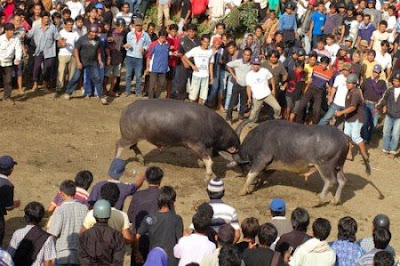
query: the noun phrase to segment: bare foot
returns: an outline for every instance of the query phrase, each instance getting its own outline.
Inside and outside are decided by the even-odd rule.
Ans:
[[[25,93],[23,89],[21,88],[19,88],[18,91],[18,95],[24,95]]]

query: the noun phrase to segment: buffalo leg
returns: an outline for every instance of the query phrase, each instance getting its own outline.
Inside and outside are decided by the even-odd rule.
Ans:
[[[132,142],[127,140],[123,138],[121,138],[117,141],[116,145],[116,149],[115,158],[120,158],[123,150],[133,144],[132,143]]]
[[[254,182],[259,173],[264,170],[266,166],[272,160],[272,156],[271,158],[265,158],[265,160],[256,160],[256,163],[252,165],[248,174],[247,175],[246,181],[243,187],[239,193],[240,196],[244,196],[249,193],[251,193],[254,187]]]
[[[320,197],[320,201],[322,204],[325,200],[328,192],[333,186],[337,181],[336,179],[336,175],[334,169],[318,166],[316,166],[324,182],[324,186],[319,196]]]
[[[338,186],[338,187],[336,191],[334,199],[332,203],[336,205],[340,203],[342,191],[344,186],[345,185],[347,180],[344,174],[343,169],[340,169],[337,174]]]
[[[136,156],[136,158],[140,163],[145,164],[144,158],[142,153],[138,147],[137,148],[137,144],[133,144],[135,145],[131,145],[130,148],[131,149],[135,152]]]
[[[207,150],[203,145],[193,144],[188,144],[189,149],[190,148],[200,157],[201,161],[202,162],[203,162],[206,169],[206,178],[209,179],[210,179],[215,176],[215,175],[212,170],[213,161],[212,161],[211,157],[207,151]],[[198,161],[199,166],[202,167],[200,161]]]

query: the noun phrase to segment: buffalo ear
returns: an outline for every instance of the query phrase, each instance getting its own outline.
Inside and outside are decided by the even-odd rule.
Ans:
[[[221,157],[228,161],[234,161],[232,154],[229,153],[224,151],[220,151],[218,152]]]

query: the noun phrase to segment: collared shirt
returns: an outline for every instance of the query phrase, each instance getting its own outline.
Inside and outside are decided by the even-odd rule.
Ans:
[[[9,39],[7,39],[6,34],[4,34],[0,36],[0,66],[3,67],[9,66],[13,65],[14,57],[15,59],[16,60],[21,60],[22,54],[22,48],[20,40],[18,38],[12,37]]]
[[[33,262],[32,266],[40,266],[44,264],[44,261],[48,261],[52,260],[56,258],[56,252],[54,240],[52,236],[49,236],[40,250],[37,256],[35,261]],[[10,244],[8,248],[8,251],[13,258],[21,242],[29,232],[34,226],[35,225],[28,225],[23,228],[16,231],[14,233],[11,239]]]
[[[150,72],[163,74],[167,73],[168,69],[169,50],[170,46],[168,43],[169,42],[161,43],[157,40],[151,44],[149,48],[147,57],[150,58]]]
[[[53,24],[49,24],[48,28],[44,31],[42,26],[41,24],[32,28],[28,33],[27,38],[32,38],[33,36],[33,39],[36,45],[36,48],[34,53],[33,56],[37,56],[42,52],[45,59],[55,57],[56,55],[56,42],[60,37],[60,36],[56,28]]]
[[[236,82],[241,86],[246,86],[246,78],[247,74],[251,71],[252,67],[252,66],[249,61],[249,63],[243,63],[245,62],[241,59],[237,59],[225,64],[229,67],[235,70]]]
[[[365,254],[365,251],[358,245],[347,240],[337,240],[337,241],[330,243],[331,248],[335,251],[337,258],[337,262],[336,260],[337,265],[346,266],[351,266],[356,265],[361,256]]]
[[[142,31],[142,34],[140,38],[136,37],[135,31],[130,31],[127,35],[127,44],[131,45],[131,48],[127,49],[127,52],[126,56],[137,58],[143,58],[145,50],[147,50],[151,42],[150,36],[146,32]]]
[[[278,27],[279,31],[292,30],[296,31],[297,29],[297,27],[296,16],[293,14],[290,15],[286,13],[282,15],[279,20],[279,24]]]

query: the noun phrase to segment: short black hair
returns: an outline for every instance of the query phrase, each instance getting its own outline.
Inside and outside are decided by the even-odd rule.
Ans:
[[[74,181],[70,180],[66,180],[62,182],[60,186],[60,191],[61,191],[67,195],[71,197],[73,197],[75,195],[76,191],[76,185]]]
[[[292,211],[291,218],[292,225],[294,230],[305,232],[307,231],[308,226],[310,222],[310,217],[308,212],[306,209],[299,207]]]
[[[208,216],[208,217],[212,218],[214,214],[213,208],[212,207],[209,203],[205,202],[198,206],[198,207],[197,211],[201,211],[207,214]]]
[[[258,219],[254,218],[255,217],[249,217],[251,218],[246,218],[242,221],[241,225],[241,229],[243,234],[243,237],[246,238],[255,239],[260,229],[260,225],[259,224]]]
[[[391,239],[391,233],[388,229],[380,227],[378,227],[373,230],[373,239],[374,245],[376,249],[385,249],[388,245]]]
[[[353,243],[356,241],[356,237],[357,229],[358,228],[356,220],[351,217],[347,216],[342,218],[341,218],[338,223],[338,240],[346,240]]]
[[[71,10],[67,8],[66,8],[62,10],[62,15],[68,14],[71,15]]]
[[[170,32],[171,30],[175,30],[178,31],[179,29],[178,25],[176,24],[170,24],[169,27]]]
[[[83,22],[84,18],[82,15],[79,15],[75,17],[75,22],[79,20],[82,20]]]
[[[278,50],[274,49],[268,54],[269,57],[273,56],[279,58],[280,58],[280,54]]]
[[[160,30],[158,34],[159,37],[163,36],[166,37],[168,36],[168,33],[167,32],[164,28]]]
[[[229,42],[228,42],[226,46],[227,48],[231,47],[235,47],[236,49],[237,46],[235,41],[231,41]]]
[[[205,233],[209,227],[211,222],[211,219],[205,211],[197,211],[193,217],[192,218],[192,222],[196,232],[201,233]]]
[[[4,169],[0,168],[0,174],[7,176],[11,175],[11,174],[13,170],[13,168],[8,169]]]
[[[252,55],[253,54],[252,50],[248,47],[246,47],[243,51],[243,55],[246,51],[251,53],[249,54]]]
[[[241,259],[238,253],[238,250],[235,248],[231,246],[223,246],[220,251],[218,257],[218,265],[221,266],[240,266],[241,264]]]
[[[326,240],[327,239],[329,235],[331,230],[331,226],[329,220],[328,220],[324,218],[317,218],[314,222],[312,226],[313,233],[314,237],[322,241]]]
[[[393,255],[389,252],[385,250],[375,253],[373,264],[375,266],[391,266],[395,265],[395,260]]]
[[[110,182],[108,182],[103,185],[100,190],[101,199],[103,199],[109,201],[112,207],[114,207],[120,196],[120,191],[117,184]]]
[[[215,27],[216,28],[220,27],[221,26],[224,28],[222,29],[226,29],[226,25],[222,22],[218,22]]]
[[[4,31],[14,31],[15,29],[15,28],[14,24],[10,23],[6,23],[4,26]]]
[[[205,40],[206,39],[210,40],[210,35],[208,34],[203,34],[201,37],[201,41]]]
[[[187,24],[187,27],[186,28],[188,32],[190,30],[197,31],[197,26],[196,25],[191,23],[192,24]]]
[[[48,11],[44,10],[42,12],[41,10],[40,16],[41,18],[46,17],[51,17],[50,13]]]
[[[160,193],[158,199],[158,205],[159,209],[163,207],[167,207],[171,210],[172,210],[174,206],[174,202],[176,201],[176,192],[173,187],[169,186],[164,186],[160,189]]]
[[[45,212],[44,206],[41,203],[33,201],[33,202],[28,203],[24,209],[24,214],[25,212],[24,219],[27,224],[33,223],[31,224],[37,225],[39,224],[44,216]]]
[[[276,228],[273,224],[269,223],[264,223],[266,224],[261,225],[259,231],[258,236],[260,244],[268,247],[272,245],[278,236],[278,232]]]
[[[320,60],[321,63],[325,63],[329,65],[330,61],[330,58],[326,56],[322,56]]]
[[[128,7],[130,7],[130,3],[126,2],[125,2],[120,6],[122,7],[126,5],[128,5]]]
[[[82,188],[86,190],[88,190],[91,185],[93,181],[93,175],[90,171],[86,170],[82,170],[77,173],[75,177],[75,182],[76,186]],[[65,21],[67,22],[65,23],[70,22],[69,19]]]
[[[74,24],[74,20],[72,18],[68,18],[64,20],[64,24],[70,23]]]
[[[151,22],[150,21],[147,25],[147,28],[151,27],[155,28],[156,27],[155,23]]]
[[[20,9],[16,9],[14,12],[14,16],[26,16],[26,14],[24,10]]]
[[[211,199],[222,199],[224,196],[225,191],[215,192],[210,192],[208,189],[207,191],[208,197]]]
[[[146,179],[149,184],[152,184],[156,185],[160,184],[162,179],[164,175],[163,171],[161,168],[154,166],[147,168],[145,173]]]
[[[386,26],[387,28],[388,24],[386,20],[382,20],[379,22],[379,26],[382,25]]]
[[[300,60],[296,60],[295,63],[295,67],[303,67],[303,69],[305,65],[304,61]]]

